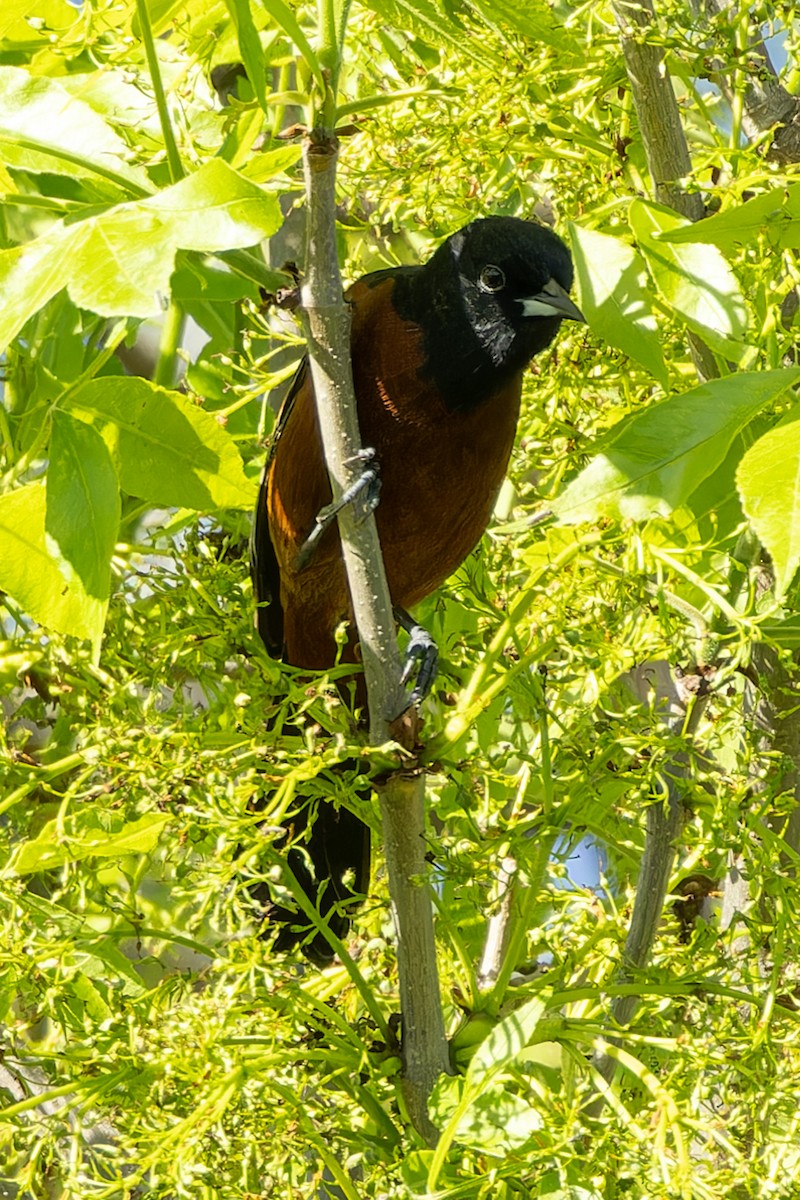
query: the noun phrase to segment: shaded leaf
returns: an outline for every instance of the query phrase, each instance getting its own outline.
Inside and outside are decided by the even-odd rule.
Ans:
[[[773,429],[758,439],[746,452],[739,465],[736,477],[743,508],[755,531],[772,559],[775,578],[775,595],[779,598],[786,592],[800,564],[800,408],[795,408]]]
[[[259,299],[258,289],[253,283],[236,274],[213,265],[209,260],[193,259],[175,270],[171,280],[171,291],[174,298],[185,304],[194,301],[228,306],[226,329],[231,329],[235,322],[235,304],[247,297],[255,301]]]
[[[255,503],[256,487],[246,478],[238,450],[228,434],[215,418],[177,392],[162,389],[145,380],[132,377],[94,379],[71,392],[67,401],[71,410],[82,419],[98,424],[115,461],[122,490],[155,504],[209,510],[221,507],[250,507]]]
[[[570,223],[571,245],[576,271],[581,308],[590,326],[602,339],[640,363],[666,388],[669,382],[655,319],[650,306],[651,289],[644,261],[634,249],[619,239]]]
[[[472,1100],[458,1122],[454,1138],[480,1152],[495,1156],[504,1156],[525,1144],[542,1128],[543,1122],[539,1113],[520,1097],[502,1088],[493,1088],[482,1092]]]
[[[402,1180],[411,1196],[423,1195],[427,1190],[427,1178],[433,1156],[432,1150],[418,1150],[412,1149],[402,1157],[400,1169]]]
[[[748,423],[745,438],[738,436],[734,438],[724,459],[714,471],[703,480],[691,494],[691,509],[697,523],[697,539],[704,543],[714,542],[718,545],[731,538],[737,538],[746,520],[742,508],[736,482],[736,472],[745,447],[775,423],[763,410]]]
[[[602,1193],[593,1185],[591,1180],[582,1177],[580,1164],[569,1163],[563,1175],[558,1171],[547,1172],[541,1179],[538,1188],[538,1200],[603,1200]]]
[[[518,1095],[503,1087],[493,1087],[474,1093],[469,1084],[469,1078],[457,1077],[440,1077],[431,1096],[429,1109],[432,1120],[440,1127],[446,1127],[451,1138],[480,1152],[495,1156],[504,1156],[528,1142],[543,1126],[541,1115]]]
[[[677,245],[662,239],[660,235],[692,224],[665,207],[637,199],[630,204],[629,219],[639,247],[646,260],[657,289],[663,300],[713,349],[737,361],[748,347],[744,340],[748,323],[746,307],[734,274],[716,247],[696,244]]]
[[[800,649],[800,614],[780,620],[773,620],[762,622],[759,628],[765,640],[771,641],[784,648],[795,652]]]
[[[763,407],[772,402],[800,378],[800,369],[741,373],[707,383],[654,405],[622,422],[617,431],[612,431],[603,449],[567,487],[554,506],[562,522],[592,521],[604,516],[645,520],[657,515],[665,515],[686,502],[700,483],[715,471],[723,461],[734,437]]]

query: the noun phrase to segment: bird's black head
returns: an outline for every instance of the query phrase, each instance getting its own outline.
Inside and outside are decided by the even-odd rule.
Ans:
[[[480,403],[522,371],[533,356],[551,344],[563,319],[583,320],[582,314],[567,296],[573,280],[572,260],[566,245],[549,229],[517,218],[491,217],[477,220],[450,236],[417,274],[413,282],[414,300],[425,336],[428,369],[434,376],[450,408],[470,408]]]

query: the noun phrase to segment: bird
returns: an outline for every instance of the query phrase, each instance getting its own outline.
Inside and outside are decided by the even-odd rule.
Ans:
[[[487,526],[508,465],[516,433],[524,372],[533,357],[551,345],[563,320],[585,321],[569,294],[574,279],[570,251],[552,229],[518,217],[490,216],[475,219],[449,236],[423,265],[391,267],[362,276],[345,293],[351,310],[351,358],[361,440],[375,462],[366,468],[380,479],[376,518],[392,604],[407,628],[406,612],[441,586],[478,544]],[[258,631],[270,655],[309,672],[330,668],[337,659],[336,629],[344,620],[353,623],[338,531],[334,521],[321,532],[316,518],[331,505],[331,492],[318,428],[310,369],[302,360],[278,415],[262,478],[251,538],[251,564]],[[307,896],[339,937],[345,936],[357,898],[369,889],[370,831],[348,808],[320,800],[313,815],[307,806],[295,814],[288,864]],[[329,945],[301,913],[273,905],[268,916],[280,927],[273,947],[286,951],[299,943],[308,957],[322,965],[334,956]],[[342,658],[357,661],[356,635],[351,634]]]

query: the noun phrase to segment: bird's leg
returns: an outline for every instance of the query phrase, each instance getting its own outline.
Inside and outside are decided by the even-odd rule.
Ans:
[[[406,684],[414,673],[417,681],[409,697],[411,704],[419,704],[428,694],[437,674],[438,660],[438,648],[430,633],[414,621],[413,617],[402,608],[394,607],[394,615],[400,626],[408,632],[409,638],[405,654],[401,683]]]
[[[353,458],[346,460],[345,466],[352,466],[359,462],[366,464],[360,476],[341,496],[338,500],[323,507],[316,515],[314,528],[300,548],[295,562],[296,570],[301,571],[308,566],[323,535],[336,518],[338,513],[348,504],[353,504],[358,522],[362,522],[376,509],[379,502],[381,483],[378,465],[373,448],[363,448]]]

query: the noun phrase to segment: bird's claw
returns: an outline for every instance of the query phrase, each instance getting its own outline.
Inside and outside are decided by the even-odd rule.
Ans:
[[[321,508],[315,517],[315,526],[298,551],[295,564],[297,570],[302,571],[308,566],[324,533],[344,507],[349,504],[353,505],[356,522],[360,524],[377,508],[380,496],[381,480],[374,449],[364,448],[353,457],[345,461],[345,466],[353,466],[359,463],[368,463],[358,478],[337,500]]]
[[[379,504],[382,483],[378,463],[375,457],[375,451],[368,448],[355,457],[361,461],[367,461],[372,464],[364,468],[360,477],[343,496],[339,503],[343,507],[345,503],[352,503],[357,523],[361,523],[376,510]],[[348,460],[348,464],[354,460]]]
[[[401,676],[401,684],[406,685],[414,674],[416,674],[416,682],[410,694],[409,700],[412,705],[419,705],[428,694],[437,674],[438,662],[438,649],[434,640],[428,631],[418,624],[413,624],[408,628],[409,638],[406,648],[403,668]]]

